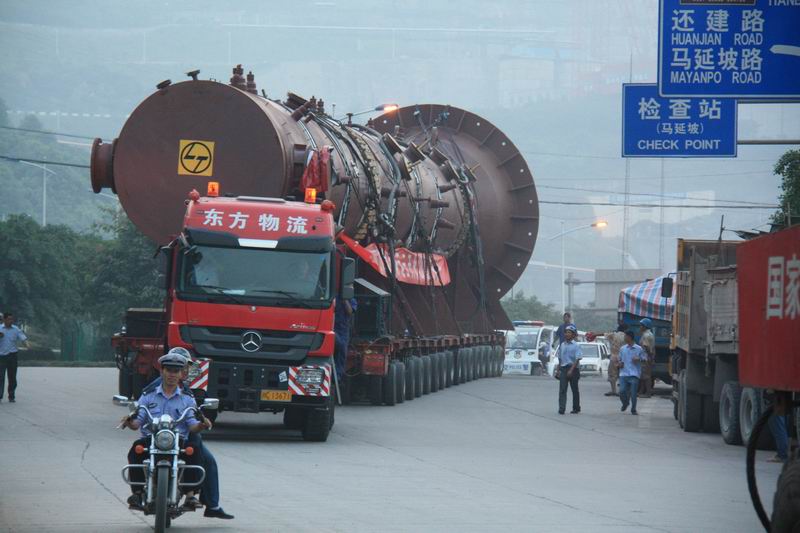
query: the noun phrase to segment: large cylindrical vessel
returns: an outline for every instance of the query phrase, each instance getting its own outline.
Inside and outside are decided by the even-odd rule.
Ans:
[[[301,200],[304,184],[313,177],[323,195],[335,203],[337,218],[347,236],[365,246],[376,243],[447,258],[453,280],[448,290],[452,319],[436,332],[462,332],[476,324],[467,312],[458,310],[461,301],[478,305],[482,330],[509,325],[497,302],[520,277],[532,254],[538,230],[538,201],[531,171],[513,143],[494,125],[474,113],[444,105],[413,105],[388,112],[362,126],[332,119],[326,112],[323,101],[290,94],[284,102],[257,95],[251,75],[246,85],[239,66],[229,84],[197,80],[173,84],[164,83],[136,108],[113,143],[94,142],[91,167],[92,185],[96,192],[107,187],[117,193],[128,216],[151,239],[164,243],[180,231],[187,192],[193,189],[204,192],[209,181],[219,182],[222,194],[275,197],[297,196]],[[407,287],[407,299],[420,299],[420,288]]]

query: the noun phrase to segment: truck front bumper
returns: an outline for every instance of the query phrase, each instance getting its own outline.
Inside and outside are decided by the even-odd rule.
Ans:
[[[211,361],[208,376],[207,396],[218,398],[220,411],[251,412],[280,412],[288,406],[312,409],[327,408],[332,390],[332,369],[330,364],[307,364],[296,366],[273,364],[248,364]]]

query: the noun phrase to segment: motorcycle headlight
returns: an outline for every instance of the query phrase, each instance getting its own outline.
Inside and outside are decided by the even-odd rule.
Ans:
[[[300,384],[307,385],[318,385],[322,383],[324,378],[324,371],[320,368],[311,368],[309,369],[301,369],[297,374],[297,380]]]
[[[155,434],[155,444],[157,448],[163,451],[168,451],[173,449],[175,442],[175,436],[173,432],[168,430],[162,430]]]

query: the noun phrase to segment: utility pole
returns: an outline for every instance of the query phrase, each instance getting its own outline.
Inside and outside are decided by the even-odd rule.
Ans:
[[[664,217],[665,179],[665,174],[664,170],[665,166],[665,159],[661,157],[660,162],[661,171],[660,176],[660,203],[659,226],[659,251],[658,255],[659,259],[658,266],[663,271],[665,266],[663,254],[664,248]]]
[[[624,195],[624,206],[622,236],[622,245],[621,268],[623,270],[625,269],[626,255],[628,251],[629,243],[628,244],[629,205],[630,183],[630,158],[625,158],[625,172]],[[629,62],[629,83],[632,83],[632,76],[633,54],[631,51]]]

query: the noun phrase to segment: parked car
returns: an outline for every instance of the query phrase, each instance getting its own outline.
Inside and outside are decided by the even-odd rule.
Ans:
[[[520,373],[530,375],[543,375],[544,369],[541,360],[548,361],[552,346],[555,327],[544,325],[531,325],[532,321],[522,324],[516,325],[514,330],[507,332],[504,368],[504,373]]]
[[[610,351],[604,342],[578,342],[582,353],[580,368],[582,375],[602,375],[607,372],[610,359]],[[548,364],[547,369],[548,374],[555,377],[555,369],[559,362],[559,357],[560,347],[558,348]]]

